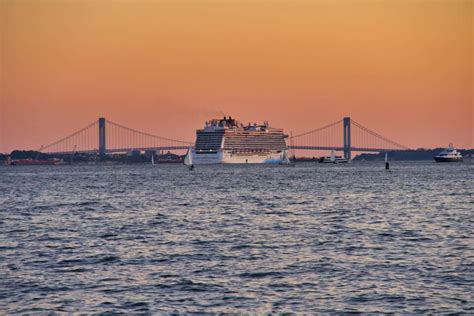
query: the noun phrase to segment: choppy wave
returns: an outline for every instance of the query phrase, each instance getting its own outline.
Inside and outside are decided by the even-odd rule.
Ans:
[[[293,168],[278,166],[202,166],[191,172],[181,165],[74,166],[0,167],[0,314],[64,312],[105,313],[169,313],[178,312],[201,313],[271,313],[294,312],[325,313],[474,313],[474,248],[472,211],[474,207],[474,166],[470,164],[394,163],[388,173],[380,163],[357,163],[333,166],[305,163]]]

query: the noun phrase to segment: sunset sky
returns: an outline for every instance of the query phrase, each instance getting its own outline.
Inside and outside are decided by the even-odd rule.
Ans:
[[[0,153],[16,149],[36,149],[84,126],[101,116],[130,127],[167,137],[194,141],[195,130],[210,118],[230,115],[245,122],[268,120],[271,125],[298,133],[322,126],[348,116],[389,138],[410,147],[440,147],[452,142],[459,148],[474,147],[473,78],[473,1],[383,0],[246,1],[220,0],[213,1],[189,0],[156,1],[0,0],[1,63],[0,102]]]

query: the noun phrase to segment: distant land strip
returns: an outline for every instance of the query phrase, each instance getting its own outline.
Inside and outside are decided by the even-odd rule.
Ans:
[[[75,162],[73,163],[105,161],[121,163],[144,163],[150,161],[151,155],[149,152],[144,153],[135,153],[107,155],[99,158],[97,154],[86,154],[82,153],[68,154],[50,154],[29,150],[15,150],[10,153],[0,154],[0,165],[5,163],[9,160],[26,160],[24,159],[41,160],[59,159],[68,162]],[[404,150],[388,151],[389,160],[394,161],[432,160],[434,156],[441,152],[444,148],[437,148],[433,149],[424,149]],[[385,151],[378,153],[363,153],[358,155],[353,158],[354,161],[383,161],[385,158]],[[169,152],[165,153],[157,153],[155,157],[157,161],[168,162],[182,162],[184,155],[179,155]],[[458,149],[465,159],[474,159],[474,149]],[[295,161],[314,161],[319,159],[319,156],[306,155],[304,156],[297,156]]]

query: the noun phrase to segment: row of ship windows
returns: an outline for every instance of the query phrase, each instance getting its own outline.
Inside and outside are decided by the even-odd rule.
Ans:
[[[254,140],[250,141],[241,142],[237,141],[224,141],[224,144],[240,145],[245,144],[258,144],[262,145],[271,144],[285,144],[285,141],[281,140],[269,140],[263,141],[257,140]],[[196,142],[196,146],[203,145],[219,145],[222,143],[220,142]]]
[[[260,151],[271,150],[283,150],[287,148],[286,146],[267,146],[269,147],[265,147],[265,149],[262,149],[262,147],[238,147],[240,148],[232,147],[227,147],[221,148],[225,150],[234,150],[243,151],[247,150],[256,151],[262,150]],[[203,147],[201,148],[195,148],[196,151],[214,151],[219,150],[221,149],[220,147],[208,148]]]
[[[266,144],[264,143],[284,142],[284,140],[282,139],[268,139],[264,140],[260,139],[250,139],[248,140],[243,141],[239,140],[226,140],[223,142],[228,143],[259,143]]]
[[[280,145],[285,145],[285,143],[283,142],[265,142],[267,143],[255,142],[237,143],[230,143],[226,142],[222,145],[227,146],[247,146],[245,145],[252,146],[261,146]]]
[[[267,134],[239,134],[225,135],[227,139],[228,138],[240,138],[259,137],[266,137],[264,138],[271,137],[276,137],[285,138],[285,135],[274,133],[275,134],[269,133]],[[222,134],[199,134],[198,133],[197,138],[221,138],[225,136]]]
[[[284,142],[250,142],[240,143],[228,142],[224,142],[222,145],[225,146],[244,146],[248,145],[253,146],[258,146],[277,145],[286,145],[286,143]],[[222,143],[198,143],[194,145],[196,146],[194,147],[205,146],[221,146],[221,144]]]
[[[240,141],[259,140],[264,140],[262,141],[269,140],[285,140],[284,138],[280,137],[249,137],[245,138],[237,137],[235,137],[230,138],[225,138],[225,141]],[[223,139],[221,138],[199,138],[198,136],[197,141],[220,141]]]
[[[259,153],[271,151],[281,151],[287,149],[285,148],[265,149],[237,149],[239,150],[231,149],[225,149],[224,147],[224,151],[225,150],[232,153]],[[213,150],[209,149],[210,150],[196,150],[197,153],[203,152],[201,153],[212,152],[217,152],[217,150]]]
[[[285,142],[280,140],[270,141],[271,140],[267,141],[263,141],[265,142],[259,141],[251,141],[243,142],[225,141],[224,144],[225,145],[239,146],[248,144],[251,145],[260,145],[262,146],[274,144],[285,144]],[[222,142],[198,142],[197,141],[196,146],[220,146]]]

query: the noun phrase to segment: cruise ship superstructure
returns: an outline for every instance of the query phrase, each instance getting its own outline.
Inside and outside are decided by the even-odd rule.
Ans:
[[[205,123],[204,128],[196,131],[196,140],[194,148],[192,150],[192,160],[194,164],[198,164],[239,163],[243,164],[248,163],[284,163],[287,159],[287,148],[285,140],[286,136],[282,129],[270,127],[266,121],[263,125],[251,124],[245,125],[236,120],[231,117],[221,119],[213,119]]]

